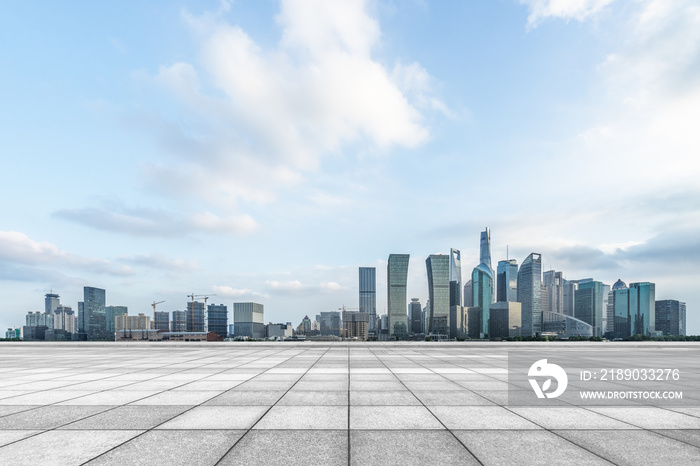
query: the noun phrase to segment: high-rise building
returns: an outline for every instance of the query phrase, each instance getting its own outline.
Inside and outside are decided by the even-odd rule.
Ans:
[[[376,334],[377,326],[376,303],[376,267],[359,267],[359,311],[368,314],[369,333]]]
[[[499,338],[516,337],[521,336],[521,329],[522,307],[521,303],[508,301],[499,301],[491,306],[490,315],[490,323],[489,336],[492,338]]]
[[[429,326],[428,333],[439,335],[449,335],[450,331],[450,324],[449,320],[450,312],[450,291],[449,266],[450,256],[439,254],[435,254],[429,256],[426,260],[430,308],[429,309]]]
[[[479,308],[481,314],[478,334],[480,338],[488,336],[489,332],[490,312],[491,304],[495,301],[494,284],[494,273],[491,264],[490,241],[490,230],[488,227],[481,233],[480,244],[480,263],[473,269],[471,278],[472,286],[472,307]],[[472,335],[477,333],[472,330]],[[472,329],[476,327],[472,323]]]
[[[71,334],[76,333],[76,317],[74,312],[70,306],[59,305],[55,310],[53,319],[54,323],[54,330],[59,330],[64,331]]]
[[[562,312],[566,315],[572,317],[575,315],[575,294],[578,287],[578,281],[571,281],[564,279],[563,282],[563,289],[562,296],[563,300],[562,305]]]
[[[491,256],[490,233],[490,228],[487,226],[480,236],[480,264],[483,264],[487,266],[490,272],[490,275],[493,281],[494,273],[493,269],[491,265]]]
[[[628,338],[633,335],[645,335],[650,336],[655,333],[655,284],[648,282],[631,283],[628,288],[618,288],[613,291],[614,319],[614,325],[613,338]]]
[[[608,308],[610,307],[610,300],[611,296],[610,294],[611,290],[611,286],[607,284],[603,283],[603,296],[602,311],[603,315],[602,326],[602,335],[604,336],[607,331]]]
[[[140,313],[136,316],[130,316],[126,314],[119,314],[115,316],[115,327],[114,325],[115,332],[122,330],[150,330],[151,326],[151,321],[150,316],[148,316],[143,313]]]
[[[465,283],[464,288],[464,298],[463,303],[464,307],[473,307],[473,287],[472,280],[470,279]]]
[[[257,339],[264,338],[265,334],[264,319],[264,305],[251,302],[234,303],[234,328],[236,337],[245,337]]]
[[[498,261],[497,272],[497,302],[517,302],[517,277],[518,269],[517,260],[513,259]]]
[[[85,328],[88,340],[114,340],[114,334],[108,331],[105,311],[105,299],[106,293],[104,289],[85,286],[84,291],[83,311],[84,315]]]
[[[336,336],[340,337],[342,332],[341,313],[338,311],[321,311],[318,320],[320,324],[321,335],[325,335]]]
[[[602,336],[603,332],[603,298],[604,290],[602,281],[581,281],[578,285],[578,289],[575,293],[575,317],[591,326],[593,330],[593,336]]]
[[[57,294],[49,293],[45,295],[45,313],[53,314],[60,304],[59,295]]]
[[[564,273],[552,270],[543,272],[543,284],[545,288],[547,296],[547,307],[542,303],[542,310],[546,310],[550,312],[560,313],[564,313],[564,283],[563,274]],[[544,301],[544,296],[542,298]]]
[[[350,311],[344,310],[342,314],[343,328],[343,337],[350,339],[357,339],[362,341],[366,341],[368,337],[368,322],[369,314],[356,311]]]
[[[461,261],[461,255],[459,250],[452,248],[451,248],[450,253],[449,274],[450,298],[449,306],[462,306],[462,300]]]
[[[107,332],[111,334],[114,339],[116,317],[119,316],[128,314],[128,310],[127,306],[105,306],[105,316],[106,326]]]
[[[660,300],[655,302],[655,330],[665,335],[686,335],[686,303],[675,300]]]
[[[307,314],[302,320],[298,328],[299,332],[305,335],[309,335],[311,333],[312,327],[312,323]]]
[[[154,316],[155,320],[154,324],[155,330],[170,331],[170,324],[169,315],[167,311],[156,311]]]
[[[187,332],[205,332],[205,304],[198,301],[189,301],[187,305],[186,317],[187,321]]]
[[[172,332],[187,332],[187,315],[186,317],[187,312],[183,310],[184,311],[172,311]]]
[[[412,298],[409,307],[408,312],[410,323],[409,329],[410,333],[414,335],[423,333],[422,316],[422,309],[421,304],[419,298]]]
[[[227,306],[223,304],[215,305],[217,304],[212,304],[207,307],[208,332],[215,332],[223,338],[226,338],[228,334],[227,328],[228,324],[228,313]]]
[[[388,315],[387,313],[388,337],[390,340],[406,338],[408,334],[407,321],[407,277],[410,254],[390,254],[387,266],[387,299]]]
[[[522,305],[522,336],[534,336],[541,332],[541,254],[535,253],[531,253],[522,263],[518,272],[517,285],[517,290],[518,300]]]

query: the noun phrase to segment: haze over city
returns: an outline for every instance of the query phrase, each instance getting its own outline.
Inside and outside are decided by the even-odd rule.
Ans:
[[[165,300],[158,310],[184,310],[190,293],[214,294],[209,303],[263,302],[266,321],[299,323],[304,316],[357,305],[357,267],[377,267],[377,314],[386,312],[386,261],[390,253],[409,253],[408,296],[427,300],[426,257],[460,248],[464,280],[479,261],[479,232],[490,226],[494,265],[508,256],[521,262],[530,252],[542,253],[543,270],[561,270],[567,279],[656,283],[656,298],[687,302],[687,334],[699,334],[700,193],[697,186],[700,146],[700,11],[694,1],[637,1],[591,0],[565,3],[523,0],[499,2],[230,2],[198,1],[103,4],[34,4],[23,2],[0,5],[0,57],[3,61],[0,148],[3,170],[0,236],[1,328],[22,325],[26,311],[43,310],[43,295],[53,289],[69,307],[82,300],[83,286],[106,288],[107,304],[129,306],[129,313],[150,312],[150,302]]]

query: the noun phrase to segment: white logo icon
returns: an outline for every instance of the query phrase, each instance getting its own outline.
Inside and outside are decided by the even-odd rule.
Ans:
[[[551,364],[547,363],[547,359],[542,359],[535,362],[530,368],[528,372],[528,376],[533,377],[533,376],[548,377],[544,382],[541,388],[536,380],[530,378],[529,381],[538,398],[555,398],[561,395],[566,389],[568,382],[568,378],[566,372],[559,366],[555,364]],[[557,385],[556,390],[550,393],[546,392],[551,386],[552,378],[556,379]]]

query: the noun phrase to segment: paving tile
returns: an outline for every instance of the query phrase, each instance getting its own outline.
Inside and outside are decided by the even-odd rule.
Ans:
[[[643,464],[648,466],[691,465],[700,464],[700,449],[696,447],[648,431],[637,430],[582,431],[568,430],[554,432],[582,447],[592,451],[615,464],[635,466]]]
[[[625,422],[646,429],[700,429],[700,418],[656,407],[601,407],[597,408],[589,408],[590,410]]]
[[[49,431],[11,444],[0,448],[0,464],[11,464],[15,466],[35,466],[39,465],[46,466],[56,465],[61,466],[79,465],[142,433],[142,431],[134,430],[104,431],[55,431]]]
[[[41,430],[0,430],[0,447],[17,441],[37,434],[43,431]]]
[[[77,398],[58,403],[55,405],[101,405],[105,406],[110,405],[114,405],[118,406],[130,403],[158,393],[155,391],[121,391],[111,390],[91,394]]]
[[[0,405],[48,405],[87,395],[94,393],[93,391],[60,391],[52,390],[50,391],[43,391],[0,399]]]
[[[179,391],[171,390],[169,391],[165,391],[141,400],[135,401],[133,405],[199,405],[215,397],[220,394],[220,392],[212,391]]]
[[[414,394],[407,390],[399,391],[350,391],[350,401],[352,406],[390,406],[413,405],[421,405],[421,403]]]
[[[654,430],[652,431],[663,436],[670,437],[685,443],[693,445],[700,448],[700,430],[680,430],[669,429],[665,430]]]
[[[77,421],[61,427],[61,429],[72,430],[109,430],[132,429],[145,430],[150,429],[177,416],[192,407],[188,406],[140,406],[130,405],[128,406],[121,406]]]
[[[406,386],[399,381],[366,381],[350,380],[350,390],[384,391],[388,391],[407,390]]]
[[[0,430],[20,430],[24,429],[35,430],[43,430],[52,429],[61,426],[106,410],[111,408],[108,406],[43,406],[38,408],[13,414],[0,418]]]
[[[633,425],[614,419],[583,408],[577,407],[511,407],[509,410],[549,430],[556,429],[575,429],[579,430],[590,429],[636,429]]]
[[[287,392],[283,391],[239,391],[231,390],[223,393],[205,402],[204,405],[209,406],[271,406],[277,402]]]
[[[538,426],[509,411],[502,407],[496,406],[429,406],[430,411],[449,429],[466,429],[470,430],[493,429],[507,429],[511,430],[522,429],[541,429]]]
[[[348,391],[348,385],[347,381],[300,381],[295,384],[293,388],[296,390],[317,391],[329,391],[333,390]]]
[[[249,429],[258,421],[269,408],[260,406],[198,406],[182,414],[159,426],[158,429],[184,429],[188,430],[211,429],[219,430],[226,429]]]
[[[428,405],[457,406],[486,405],[493,405],[493,402],[472,392],[462,389],[463,390],[423,391],[411,391],[423,404]]]
[[[446,431],[430,430],[391,431],[383,430],[376,431],[370,430],[353,430],[350,434],[350,464],[354,466],[392,465],[399,466],[416,464],[423,465],[475,465],[479,464],[451,433]]]
[[[408,430],[431,429],[445,429],[429,410],[422,406],[350,406],[350,429],[357,429],[385,430],[394,429],[404,429]]]
[[[243,383],[243,381],[211,381],[207,379],[193,382],[178,386],[172,389],[174,391],[178,391],[182,390],[187,391],[215,391],[220,392],[229,390]]]
[[[348,405],[348,395],[347,391],[331,391],[325,392],[296,390],[293,389],[287,392],[277,404],[279,406],[289,405],[304,406],[312,405],[317,406],[329,406]]]
[[[273,391],[278,390],[285,391],[290,389],[295,383],[294,381],[263,381],[251,380],[242,383],[234,388],[232,390],[241,391]]]
[[[334,466],[347,465],[348,457],[348,435],[346,430],[252,430],[245,435],[227,456],[222,459],[220,465],[227,465],[276,464],[280,462],[280,452],[283,452],[283,464],[294,464],[314,466]]]
[[[0,417],[5,416],[19,412],[29,410],[38,406],[32,405],[12,406],[6,405],[4,406],[0,406]]]
[[[241,437],[246,432],[242,430],[218,430],[196,431],[192,430],[182,431],[153,430],[135,438],[87,463],[90,466],[119,464],[141,466],[178,465],[215,465]]]
[[[347,406],[280,406],[276,405],[255,425],[255,429],[347,429],[348,425],[348,410]]]

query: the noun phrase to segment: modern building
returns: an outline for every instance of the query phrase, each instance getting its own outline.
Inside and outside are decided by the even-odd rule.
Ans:
[[[563,282],[563,290],[562,297],[563,295],[562,312],[564,314],[573,317],[575,314],[575,294],[578,287],[578,281],[571,281],[564,279]]]
[[[187,325],[187,332],[205,332],[205,304],[198,301],[191,301],[187,303],[186,317]]]
[[[613,338],[628,338],[634,335],[643,335],[650,336],[655,334],[655,284],[648,282],[631,283],[628,288],[618,288],[613,291],[614,323]]]
[[[464,307],[472,307],[473,305],[473,287],[472,280],[470,279],[465,283],[464,288],[464,293],[463,291],[464,298],[463,303]]]
[[[356,311],[349,311],[345,310],[342,315],[343,325],[343,334],[344,338],[365,341],[368,339],[368,324],[369,314]]]
[[[80,304],[79,307],[79,322],[82,322],[82,328],[78,330],[85,335],[87,340],[114,340],[114,334],[108,331],[106,317],[106,293],[104,289],[84,286],[84,297],[82,309],[83,313],[82,320],[80,316]]]
[[[578,285],[578,289],[575,293],[575,317],[580,320],[592,326],[593,336],[603,336],[603,304],[604,288],[602,282],[593,280],[587,281],[580,281]]]
[[[22,331],[21,327],[15,327],[13,328],[8,328],[8,329],[5,334],[5,339],[21,339],[22,337]]]
[[[45,313],[53,314],[56,309],[60,306],[60,295],[51,293],[45,294]]]
[[[311,333],[312,329],[312,323],[307,314],[302,320],[298,328],[298,332],[305,335],[309,335]]]
[[[449,266],[450,256],[441,254],[432,254],[426,260],[426,264],[428,280],[429,304],[429,323],[428,334],[449,336],[450,330],[450,293]]]
[[[291,325],[279,323],[270,323],[266,325],[266,338],[282,339],[289,338],[293,336],[293,329]]]
[[[342,329],[341,315],[340,311],[320,311],[318,322],[320,323],[320,329],[321,335],[330,335],[334,336],[341,337]]]
[[[546,293],[547,305],[542,304],[542,311],[546,310],[550,312],[560,313],[564,314],[564,280],[562,272],[553,270],[543,272],[543,283]]]
[[[403,339],[408,336],[407,319],[407,278],[410,254],[390,254],[387,266],[387,304],[388,310],[387,319],[388,340]]]
[[[594,336],[594,328],[589,324],[579,319],[559,313],[544,311],[542,314],[542,333],[553,334],[559,338],[567,339],[573,336],[589,337]]]
[[[171,331],[179,333],[186,332],[187,330],[187,320],[186,311],[172,311],[172,327]]]
[[[473,269],[471,278],[472,286],[472,307],[480,309],[482,314],[479,320],[481,327],[478,332],[479,338],[488,337],[489,333],[489,324],[491,303],[495,301],[494,284],[494,273],[491,265],[490,242],[490,230],[488,227],[481,233],[480,248],[480,263]]]
[[[522,306],[520,302],[506,301],[499,301],[491,305],[490,314],[490,323],[489,336],[492,338],[504,338],[521,336],[522,316]]]
[[[686,335],[686,303],[675,300],[660,300],[655,302],[655,330],[665,335]]]
[[[170,324],[169,315],[167,311],[155,311],[154,318],[155,318],[154,327],[157,331],[158,330],[169,332],[170,330]]]
[[[423,333],[423,324],[422,307],[419,298],[412,298],[408,308],[408,314],[410,322],[409,329],[410,334],[414,335]]]
[[[449,321],[450,327],[449,334],[449,338],[453,339],[457,338],[462,339],[468,337],[468,308],[461,306],[450,306],[450,312]]]
[[[376,267],[359,267],[359,312],[368,314],[369,330],[370,333],[376,334],[377,326],[376,303]]]
[[[261,339],[265,337],[264,318],[264,305],[251,302],[245,302],[243,303],[234,303],[234,317],[235,337],[246,337],[256,339]]]
[[[480,236],[480,264],[486,265],[490,271],[490,275],[493,281],[495,275],[491,263],[491,256],[490,233],[490,228],[487,226]],[[492,297],[495,298],[495,295]]]
[[[76,333],[76,327],[77,319],[74,312],[70,306],[59,305],[54,311],[53,318],[54,330],[64,331],[70,334]]]
[[[128,314],[128,310],[127,306],[105,306],[105,314],[106,326],[107,332],[113,336],[115,331],[115,327],[116,317],[119,316]]]
[[[223,304],[216,305],[216,304],[207,305],[207,312],[208,332],[215,332],[223,338],[228,337],[228,313],[227,306]]]
[[[132,330],[136,331],[141,330],[151,330],[151,321],[150,316],[148,316],[143,313],[140,313],[136,316],[130,316],[126,314],[120,314],[115,316],[115,331],[127,331]]]
[[[450,306],[462,306],[462,291],[461,264],[461,254],[459,250],[451,248],[450,252],[449,275],[449,284],[450,288],[449,293]]]
[[[497,302],[517,302],[517,279],[518,269],[517,260],[513,259],[509,259],[507,260],[498,261],[497,272],[497,290],[496,292]]]
[[[531,253],[522,263],[518,272],[517,285],[517,292],[518,300],[522,305],[522,336],[534,336],[541,332],[541,274],[541,266],[542,268],[541,254],[535,253]]]

